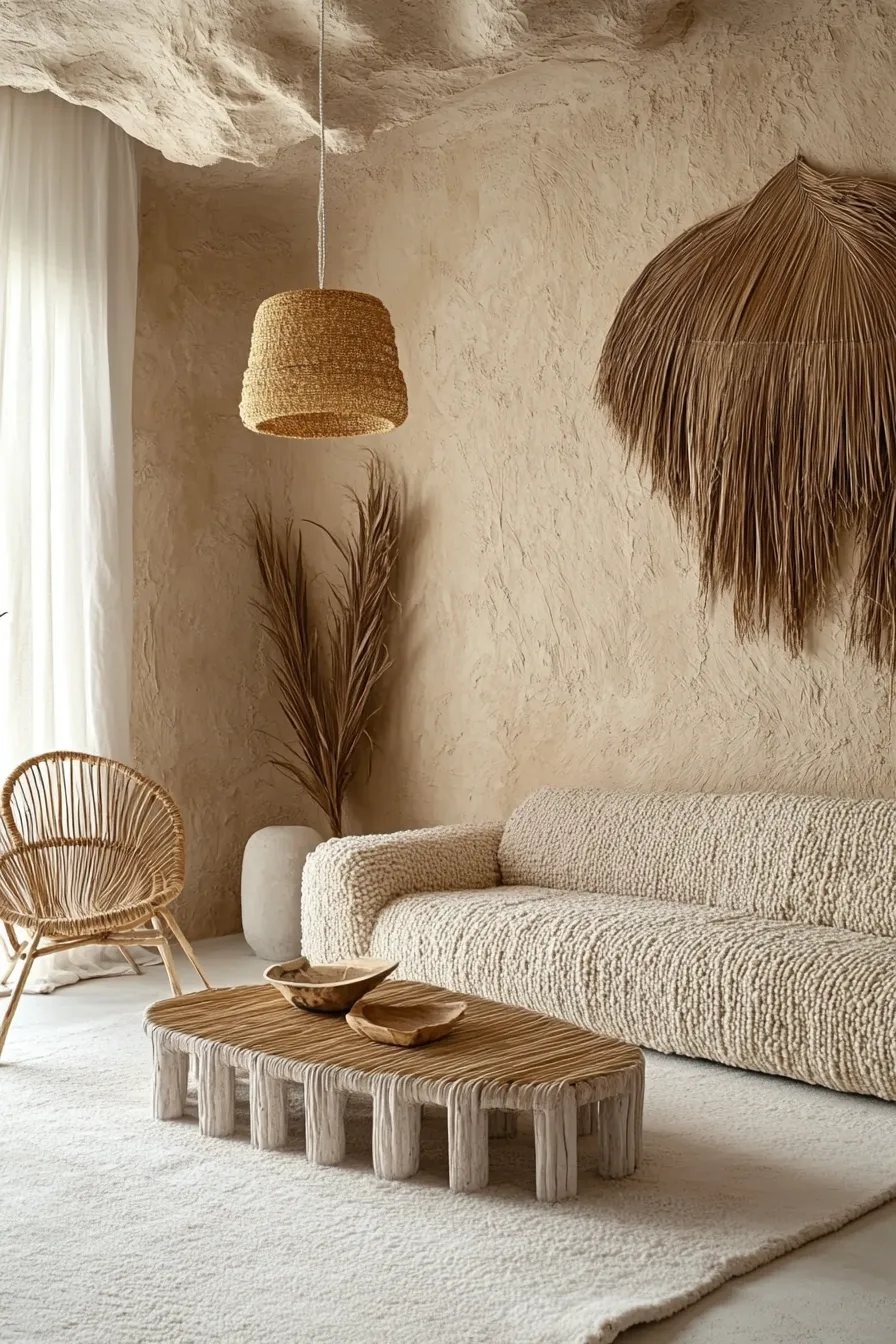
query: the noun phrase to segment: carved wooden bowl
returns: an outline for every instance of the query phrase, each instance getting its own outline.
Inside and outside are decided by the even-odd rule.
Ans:
[[[375,1002],[357,1002],[346,1017],[347,1024],[358,1034],[381,1044],[405,1047],[415,1047],[435,1041],[449,1034],[465,1013],[466,1003],[461,1000],[447,1000],[441,1003],[424,1003],[396,1006]]]
[[[397,967],[398,963],[366,958],[328,965],[312,965],[307,958],[301,957],[282,964],[270,966],[264,973],[265,979],[296,1007],[317,1012],[345,1012],[363,995],[380,983]]]

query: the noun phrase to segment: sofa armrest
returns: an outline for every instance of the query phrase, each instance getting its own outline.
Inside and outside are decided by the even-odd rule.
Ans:
[[[471,824],[439,827],[381,835],[351,836],[327,841],[312,852],[306,861],[302,881],[302,950],[312,961],[329,962],[366,955],[377,916],[386,904],[401,896],[424,892],[488,888],[499,884],[498,849],[504,826]]]

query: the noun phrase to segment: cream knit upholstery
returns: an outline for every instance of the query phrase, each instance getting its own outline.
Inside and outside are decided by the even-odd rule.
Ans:
[[[896,946],[887,940],[825,928],[777,922],[702,906],[508,886],[489,891],[419,895],[389,904],[376,922],[370,955],[400,959],[400,975],[528,1007],[660,1051],[710,1059],[844,1090],[896,1098]]]
[[[345,837],[322,844],[308,856],[303,872],[302,937],[303,953],[318,962],[330,962],[365,953],[378,915],[386,903],[405,895],[436,888],[448,890],[495,885],[498,880],[497,852],[503,828],[499,826],[462,825],[402,832],[391,835]]]
[[[509,818],[500,846],[502,881],[507,885],[530,885],[717,906],[767,917],[896,936],[896,802],[774,795],[647,794],[568,789],[541,789],[524,802]]]
[[[662,1051],[686,1054],[896,1100],[896,803],[774,796],[646,795],[544,789],[518,807],[505,828],[453,827],[382,837],[348,838],[322,846],[307,861],[303,886],[304,951],[318,960],[368,953],[401,960],[400,974],[526,1006]]]

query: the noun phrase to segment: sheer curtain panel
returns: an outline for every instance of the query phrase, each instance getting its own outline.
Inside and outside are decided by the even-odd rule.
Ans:
[[[0,91],[0,610],[9,613],[0,620],[0,774],[33,754],[52,749],[77,749],[128,760],[132,605],[132,459],[131,392],[135,321],[138,238],[138,182],[134,147],[127,135],[97,112],[65,103],[51,94],[25,94],[5,88]],[[56,981],[78,979],[79,969],[70,961]]]

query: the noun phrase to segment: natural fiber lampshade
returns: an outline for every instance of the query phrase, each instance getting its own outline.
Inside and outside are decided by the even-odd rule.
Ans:
[[[254,323],[248,367],[244,376],[240,413],[244,424],[256,432],[295,438],[345,437],[389,432],[407,418],[407,390],[398,360],[394,331],[388,310],[378,298],[362,292],[325,288],[284,292],[265,300],[259,308]]]

